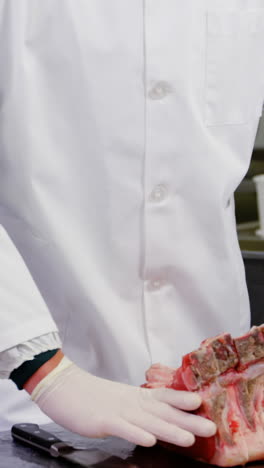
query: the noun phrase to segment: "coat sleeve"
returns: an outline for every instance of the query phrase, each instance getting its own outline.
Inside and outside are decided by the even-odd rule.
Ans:
[[[58,331],[57,327],[49,311],[22,258],[6,232],[2,225],[0,225],[0,352],[8,349],[42,335]]]
[[[25,263],[2,224],[0,224],[0,353],[39,336],[57,331],[57,327]],[[4,155],[4,138],[10,138],[3,117],[6,112],[5,99],[11,91],[10,83],[14,83],[15,59],[19,43],[19,32],[25,22],[27,3],[10,0],[0,0],[0,110],[1,114],[0,147],[1,172],[5,166]],[[6,191],[11,193],[10,183],[2,173],[0,183],[0,206],[5,205]],[[9,116],[9,120],[15,116]]]
[[[19,344],[16,346],[8,349],[4,351],[0,352],[0,379],[8,379],[13,370],[18,368],[26,361],[34,360],[34,356],[47,351],[59,348],[61,348],[61,341],[58,332],[52,332],[54,333],[49,333]]]

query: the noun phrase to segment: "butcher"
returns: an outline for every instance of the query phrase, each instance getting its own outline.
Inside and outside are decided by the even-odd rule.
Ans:
[[[0,378],[0,429],[6,429],[16,422],[46,423],[52,420],[70,430],[87,437],[118,436],[143,446],[153,446],[158,439],[185,447],[192,446],[196,436],[209,437],[217,431],[214,423],[190,412],[201,405],[201,397],[196,393],[163,388],[146,389],[139,386],[145,381],[145,371],[156,361],[177,368],[183,355],[197,347],[203,339],[225,331],[237,336],[247,331],[250,323],[250,311],[244,269],[237,237],[233,194],[248,169],[264,100],[264,0],[90,0],[0,0]]]

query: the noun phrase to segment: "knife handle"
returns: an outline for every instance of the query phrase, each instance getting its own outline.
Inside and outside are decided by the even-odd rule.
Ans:
[[[42,429],[36,424],[24,423],[20,424],[16,424],[12,426],[11,433],[13,438],[18,441],[26,443],[28,445],[36,447],[45,451],[51,453],[52,447],[55,444],[63,442],[52,434]]]

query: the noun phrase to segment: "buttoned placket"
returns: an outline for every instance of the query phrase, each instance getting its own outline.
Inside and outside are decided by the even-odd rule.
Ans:
[[[152,40],[155,27],[155,21],[158,26],[158,16],[153,22],[152,7],[151,3],[146,0],[145,5],[145,110],[145,164],[144,168],[145,198],[145,217],[144,221],[145,225],[144,233],[145,253],[145,269],[144,274],[145,286],[144,290],[145,302],[144,300],[145,308],[146,332],[151,358],[153,358],[153,348],[150,335],[152,326],[154,322],[153,313],[148,306],[147,295],[161,294],[166,284],[165,278],[162,275],[162,264],[160,264],[160,272],[156,265],[152,264],[152,260],[155,256],[155,252],[152,247],[152,236],[159,235],[151,231],[151,221],[159,222],[159,218],[170,198],[170,190],[169,181],[162,176],[162,139],[164,138],[162,126],[167,124],[162,121],[159,130],[155,129],[155,123],[161,107],[166,107],[166,103],[170,98],[173,88],[172,83],[166,80],[166,76],[162,76],[162,65],[159,66],[159,55],[156,49],[156,44]],[[154,244],[160,241],[156,238]],[[156,32],[159,36],[158,28]]]

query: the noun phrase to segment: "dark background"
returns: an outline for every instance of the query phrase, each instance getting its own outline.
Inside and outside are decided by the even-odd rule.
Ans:
[[[256,175],[264,174],[264,114],[260,120],[257,136],[250,166],[245,178],[240,185],[235,193],[236,209],[236,215],[240,245],[245,265],[251,307],[252,325],[258,325],[264,322],[264,239],[259,238],[255,233],[258,226],[258,211],[255,184],[252,178]]]

